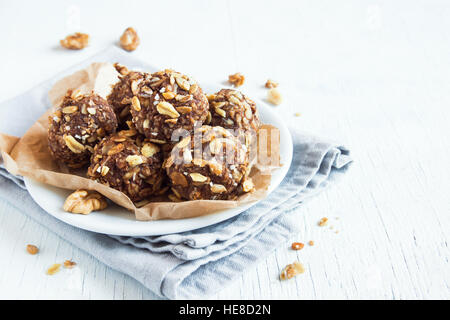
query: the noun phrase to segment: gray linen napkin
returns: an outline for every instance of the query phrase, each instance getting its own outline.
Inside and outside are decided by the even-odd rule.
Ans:
[[[63,238],[89,253],[109,266],[133,277],[160,296],[172,299],[207,297],[240,276],[244,270],[269,254],[288,239],[290,234],[298,230],[294,210],[301,202],[322,190],[341,176],[347,169],[352,161],[346,148],[325,140],[297,131],[291,131],[294,143],[294,156],[290,170],[281,185],[265,199],[253,207],[233,218],[215,225],[184,233],[159,236],[134,238],[103,235],[75,228],[52,217],[35,204],[25,189],[20,177],[13,177],[0,166],[0,199],[7,201],[13,199],[16,207]],[[0,132],[21,136],[48,107],[47,92],[55,81],[95,61],[117,61],[127,65],[152,71],[153,69],[115,48],[110,48],[20,96],[0,104]],[[8,110],[23,110],[12,115]]]

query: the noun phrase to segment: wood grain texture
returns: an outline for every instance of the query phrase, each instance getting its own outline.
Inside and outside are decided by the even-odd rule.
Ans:
[[[0,80],[0,100],[7,100],[117,41],[123,29],[131,25],[138,30],[143,44],[132,54],[153,64],[176,69],[191,75],[201,82],[224,82],[229,74],[241,71],[247,79],[241,90],[254,97],[265,98],[264,84],[268,77],[279,82],[285,102],[277,108],[290,124],[324,136],[332,137],[350,147],[355,159],[354,165],[338,188],[331,188],[297,209],[298,223],[302,231],[291,236],[293,241],[315,240],[315,245],[296,252],[289,249],[290,242],[284,243],[264,261],[251,268],[238,280],[211,298],[236,299],[450,299],[450,274],[449,261],[450,201],[449,197],[450,121],[450,3],[446,1],[331,1],[188,1],[171,2],[113,1],[80,1],[75,5],[51,1],[27,2],[27,10],[22,10],[20,1],[0,2],[0,33],[2,40],[0,68],[7,76]],[[155,299],[154,295],[135,280],[111,269],[20,213],[14,205],[14,199],[0,200],[0,298],[51,299]],[[79,30],[91,33],[91,45],[86,50],[70,52],[59,48],[58,41],[68,33]],[[303,261],[308,271],[294,279],[282,283],[278,279],[279,270],[295,260]],[[73,258],[79,265],[71,271],[63,270],[53,277],[45,276],[45,269],[55,262]],[[34,13],[51,7],[53,13],[42,23]],[[42,249],[37,256],[28,255],[24,249],[29,242]],[[322,216],[328,217],[333,228],[316,226]],[[96,17],[105,8],[102,24],[109,28],[99,28]],[[176,23],[167,25],[168,12]]]

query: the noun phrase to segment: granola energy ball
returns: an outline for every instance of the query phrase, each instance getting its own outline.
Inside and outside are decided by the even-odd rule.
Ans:
[[[210,126],[220,126],[229,129],[235,129],[252,130],[257,131],[261,124],[255,103],[239,91],[230,89],[223,89],[214,94],[208,95],[209,104],[210,104],[211,119]]]
[[[87,95],[83,95],[76,92],[69,91],[58,108],[53,115],[49,117],[48,140],[49,149],[54,158],[65,163],[70,167],[74,168],[78,168],[88,163],[95,144],[108,134],[115,132],[117,127],[117,122],[116,117],[111,107],[105,99],[93,93]]]
[[[204,122],[208,115],[208,102],[206,97],[197,83],[188,77],[172,70],[165,70],[154,73],[150,75],[146,74],[144,80],[137,79],[131,82],[132,91],[134,95],[131,102],[131,113],[133,122],[139,132],[143,134],[153,142],[162,144],[171,141],[172,133],[178,129],[182,129],[192,132],[196,122]]]
[[[193,135],[186,137],[174,146],[171,154],[165,161],[164,166],[171,183],[172,190],[176,199],[197,200],[201,199],[218,200],[226,200],[235,199],[244,192],[249,192],[254,188],[251,179],[247,178],[249,171],[249,164],[248,153],[245,146],[240,143],[238,139],[222,127],[201,126]]]
[[[116,63],[115,66],[116,70],[121,74],[119,82],[114,85],[110,94],[107,99],[113,108],[119,123],[119,125],[123,125],[127,120],[131,120],[130,108],[131,106],[131,100],[136,93],[137,95],[137,87],[136,85],[144,80],[146,76],[145,73],[133,71],[129,71],[126,67]]]
[[[94,148],[94,152],[91,159],[91,164],[87,173],[90,178],[125,193],[134,203],[145,199],[159,191],[164,178],[164,173],[162,169],[162,153],[159,146],[150,142],[142,136],[138,135],[134,129],[124,130],[105,138]]]

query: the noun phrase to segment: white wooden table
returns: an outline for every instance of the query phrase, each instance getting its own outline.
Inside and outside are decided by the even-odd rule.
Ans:
[[[223,82],[230,73],[241,72],[247,77],[242,90],[255,97],[265,97],[266,90],[262,87],[268,77],[279,81],[285,102],[277,108],[289,123],[318,134],[335,138],[351,148],[356,162],[339,188],[332,188],[298,209],[298,222],[302,231],[291,239],[303,242],[314,240],[316,245],[297,252],[288,249],[290,243],[280,244],[280,248],[234,283],[211,298],[261,299],[415,299],[450,299],[449,235],[450,231],[450,138],[450,1],[378,1],[374,0],[320,1],[126,1],[78,1],[72,5],[59,1],[0,1],[0,101],[19,94],[64,69],[117,42],[120,34],[127,26],[135,26],[143,42],[134,55],[162,67],[171,67],[193,76],[200,81]],[[111,269],[25,216],[14,207],[14,199],[0,202],[0,298],[125,299],[151,299],[156,297],[135,280]],[[58,41],[67,34],[79,30],[88,32],[93,39],[86,50],[72,52],[61,49]],[[306,265],[307,272],[291,281],[279,282],[278,273],[283,266],[298,259]],[[48,265],[71,257],[79,265],[71,272],[49,277],[43,273]],[[37,244],[41,250],[39,256],[30,256],[24,251],[27,243]],[[317,227],[317,221],[324,216],[329,217],[334,229]]]

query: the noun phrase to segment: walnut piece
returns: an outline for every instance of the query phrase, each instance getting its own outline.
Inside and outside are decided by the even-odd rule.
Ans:
[[[278,87],[279,84],[278,83],[273,81],[273,80],[268,79],[265,84],[265,87],[269,89]]]
[[[60,41],[61,46],[68,49],[75,50],[79,50],[84,48],[88,45],[89,41],[89,35],[84,33],[81,33],[77,32],[77,33],[70,35],[68,35],[65,39],[61,40]]]
[[[60,271],[61,264],[54,264],[50,267],[49,267],[46,273],[48,274],[46,275],[53,275]]]
[[[107,205],[106,199],[100,194],[97,192],[87,193],[89,192],[85,190],[79,189],[74,192],[68,196],[64,204],[63,209],[68,212],[75,213],[83,214],[87,215],[93,211],[97,211],[105,209]]]
[[[34,255],[38,253],[39,251],[39,249],[34,245],[28,244],[26,248],[26,249],[29,254]]]
[[[328,218],[324,217],[318,222],[318,225],[322,227],[326,225],[327,225],[328,221]]]
[[[63,264],[64,268],[71,269],[76,265],[76,263],[70,260],[65,260]]]
[[[134,28],[130,27],[124,31],[124,32],[120,38],[120,44],[122,48],[128,51],[133,51],[137,48],[140,43],[140,40]]]
[[[291,264],[287,265],[282,271],[280,274],[280,278],[281,280],[285,280],[290,279],[297,275],[305,272],[305,268],[304,267],[301,263],[296,261]]]
[[[299,250],[303,249],[304,245],[303,243],[298,242],[294,242],[293,244],[292,242],[291,248],[294,250]]]
[[[119,63],[114,63],[114,66],[117,72],[118,72],[122,75],[127,75],[129,72],[128,68],[126,66],[122,65]]]
[[[267,100],[271,103],[275,105],[279,105],[282,101],[282,98],[281,93],[275,88],[273,88],[268,91],[268,93]]]
[[[234,87],[238,87],[244,84],[245,78],[241,73],[236,73],[232,75],[229,75],[228,80],[228,82],[234,86]]]

